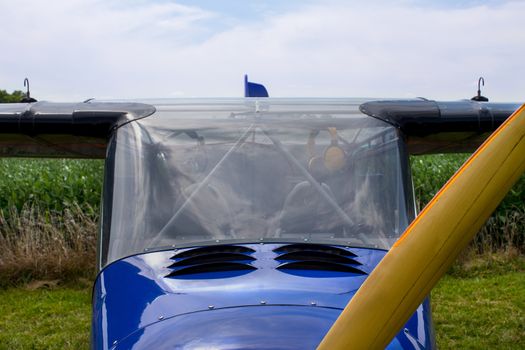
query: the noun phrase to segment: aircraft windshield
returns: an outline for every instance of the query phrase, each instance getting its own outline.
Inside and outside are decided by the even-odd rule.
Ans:
[[[407,179],[406,155],[397,130],[388,124],[360,113],[357,103],[311,105],[286,103],[262,104],[258,101],[240,100],[235,103],[200,105],[159,105],[154,116],[129,123],[119,128],[114,137],[109,151],[105,195],[111,195],[112,205],[104,211],[101,265],[129,255],[151,250],[187,246],[241,242],[312,242],[388,249],[404,230],[413,216],[412,200]]]

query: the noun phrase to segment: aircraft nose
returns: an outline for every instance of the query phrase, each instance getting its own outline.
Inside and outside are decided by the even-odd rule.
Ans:
[[[339,314],[340,310],[311,306],[282,306],[262,305],[219,309],[199,312],[173,317],[148,326],[135,332],[118,343],[115,349],[234,349],[315,349]]]

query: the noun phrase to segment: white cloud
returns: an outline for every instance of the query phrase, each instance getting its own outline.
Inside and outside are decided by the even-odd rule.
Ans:
[[[493,100],[525,100],[524,57],[525,25],[520,17],[525,11],[525,3],[518,2],[450,8],[416,5],[412,2],[378,2],[362,7],[355,2],[335,1],[306,5],[300,10],[258,20],[220,29],[216,22],[221,20],[220,15],[195,7],[184,6],[171,2],[145,2],[81,0],[58,2],[21,1],[16,3],[0,0],[0,87],[6,89],[20,88],[23,77],[30,76],[34,96],[47,99],[74,100],[96,97],[240,96],[242,92],[242,74],[249,73],[252,79],[266,84],[272,96],[342,96],[407,97],[422,96],[441,99],[468,98],[475,94],[478,75],[484,75],[487,85],[482,92]]]

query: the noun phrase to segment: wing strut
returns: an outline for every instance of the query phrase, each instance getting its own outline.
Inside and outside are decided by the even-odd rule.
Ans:
[[[525,170],[525,105],[523,105],[489,137],[437,194],[412,223],[366,280],[338,318],[319,346],[318,350],[357,349],[378,349],[386,347],[458,256]]]

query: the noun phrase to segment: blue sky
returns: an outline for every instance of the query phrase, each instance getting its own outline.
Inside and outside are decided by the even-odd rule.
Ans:
[[[76,101],[88,98],[112,98],[241,96],[243,74],[248,73],[251,79],[265,84],[272,96],[283,97],[412,97],[423,96],[436,99],[467,99],[475,94],[477,78],[483,75],[487,84],[482,92],[494,101],[525,101],[525,22],[521,19],[525,9],[524,1],[490,1],[372,0],[368,1],[336,0],[254,0],[250,1],[234,0],[82,0],[56,1],[20,0],[16,2],[0,0],[0,89],[23,89],[23,78],[30,77],[33,96],[42,99],[61,101]]]

